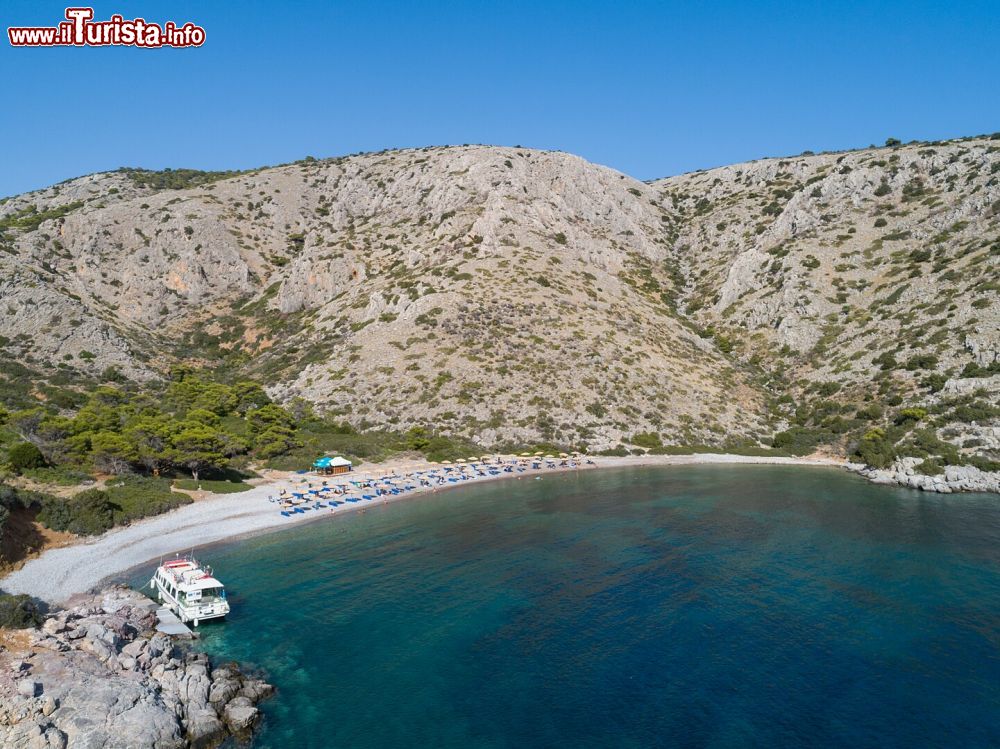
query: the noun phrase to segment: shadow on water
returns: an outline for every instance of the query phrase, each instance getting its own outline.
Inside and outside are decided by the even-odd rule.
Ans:
[[[230,590],[233,613],[224,625],[203,630],[204,643],[216,656],[259,664],[279,686],[255,745],[266,747],[355,747],[958,746],[1000,746],[1000,503],[988,495],[939,496],[875,486],[837,470],[728,465],[611,470],[488,484],[384,507],[214,548],[210,559]]]

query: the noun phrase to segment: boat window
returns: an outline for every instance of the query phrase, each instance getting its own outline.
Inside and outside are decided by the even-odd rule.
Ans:
[[[224,599],[225,597],[224,589],[220,587],[218,588],[210,588],[202,589],[201,593],[202,595],[202,601],[207,600]]]

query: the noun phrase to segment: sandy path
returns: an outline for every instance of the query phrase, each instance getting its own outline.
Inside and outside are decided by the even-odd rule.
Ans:
[[[820,465],[844,465],[833,459],[773,458],[715,454],[700,454],[688,456],[597,457],[596,465],[575,469],[545,468],[535,471],[475,479],[435,489],[421,488],[404,494],[310,511],[289,518],[280,515],[277,505],[266,500],[283,486],[292,486],[292,480],[279,481],[236,494],[217,495],[67,547],[51,549],[0,581],[0,588],[9,593],[26,593],[51,603],[63,602],[75,594],[88,591],[107,578],[152,560],[215,542],[292,526],[298,523],[327,518],[333,514],[352,511],[383,500],[391,502],[487,481],[564,471],[626,466],[728,463]],[[351,473],[352,480],[385,473],[385,467],[375,466],[368,470]],[[333,477],[333,483],[344,477]]]

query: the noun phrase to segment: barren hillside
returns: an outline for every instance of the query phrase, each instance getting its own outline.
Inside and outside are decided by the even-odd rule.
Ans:
[[[830,418],[855,415],[858,403],[877,408],[914,404],[947,408],[947,399],[982,391],[982,398],[996,405],[1000,374],[1000,137],[765,160],[666,179],[654,183],[665,211],[674,211],[679,267],[687,283],[678,304],[702,328],[710,329],[735,360],[759,371],[768,390],[780,397],[774,416],[808,427],[837,426]],[[973,419],[961,412],[938,414],[939,427],[949,425],[976,443],[999,447],[995,418]]]
[[[858,404],[895,405],[938,399],[951,388],[970,392],[994,382],[999,355],[1000,140],[981,138],[754,162],[645,183],[570,155],[502,147],[453,147],[384,152],[228,174],[125,170],[84,177],[0,203],[0,340],[8,383],[36,378],[32,397],[45,398],[44,380],[100,379],[118,373],[137,380],[159,377],[178,360],[257,375],[280,400],[301,396],[359,426],[428,426],[490,444],[539,440],[607,448],[651,432],[667,444],[769,444],[774,433],[796,426],[841,449],[859,427]],[[977,434],[981,449],[996,449],[995,432]],[[843,430],[829,428],[833,416],[848,424]],[[977,380],[970,386],[955,382],[964,373]]]

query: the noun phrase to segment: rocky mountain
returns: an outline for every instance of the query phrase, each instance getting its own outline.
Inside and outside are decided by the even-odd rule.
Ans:
[[[656,181],[664,209],[675,211],[677,259],[687,283],[679,301],[684,311],[738,361],[761,372],[766,390],[776,396],[774,417],[814,428],[837,425],[829,417],[855,414],[860,403],[870,414],[886,406],[919,405],[935,412],[940,434],[976,448],[1000,449],[995,407],[1000,386],[1000,136],[766,160]],[[961,408],[978,398],[986,403],[986,409]]]
[[[567,154],[506,147],[428,148],[316,160],[240,173],[118,171],[93,175],[5,200],[0,208],[0,336],[8,381],[124,376],[139,381],[162,376],[172,363],[184,360],[259,376],[277,398],[302,397],[360,426],[427,426],[472,438],[485,445],[544,440],[599,449],[625,444],[768,444],[776,432],[842,450],[863,426],[891,418],[887,409],[914,403],[951,409],[948,392],[962,391],[967,406],[996,392],[1000,331],[1000,138],[996,136],[752,162],[645,183]],[[961,419],[954,420],[974,451],[998,449],[995,419]],[[878,416],[856,416],[868,407],[884,409]],[[44,386],[36,385],[30,397],[45,398]]]

